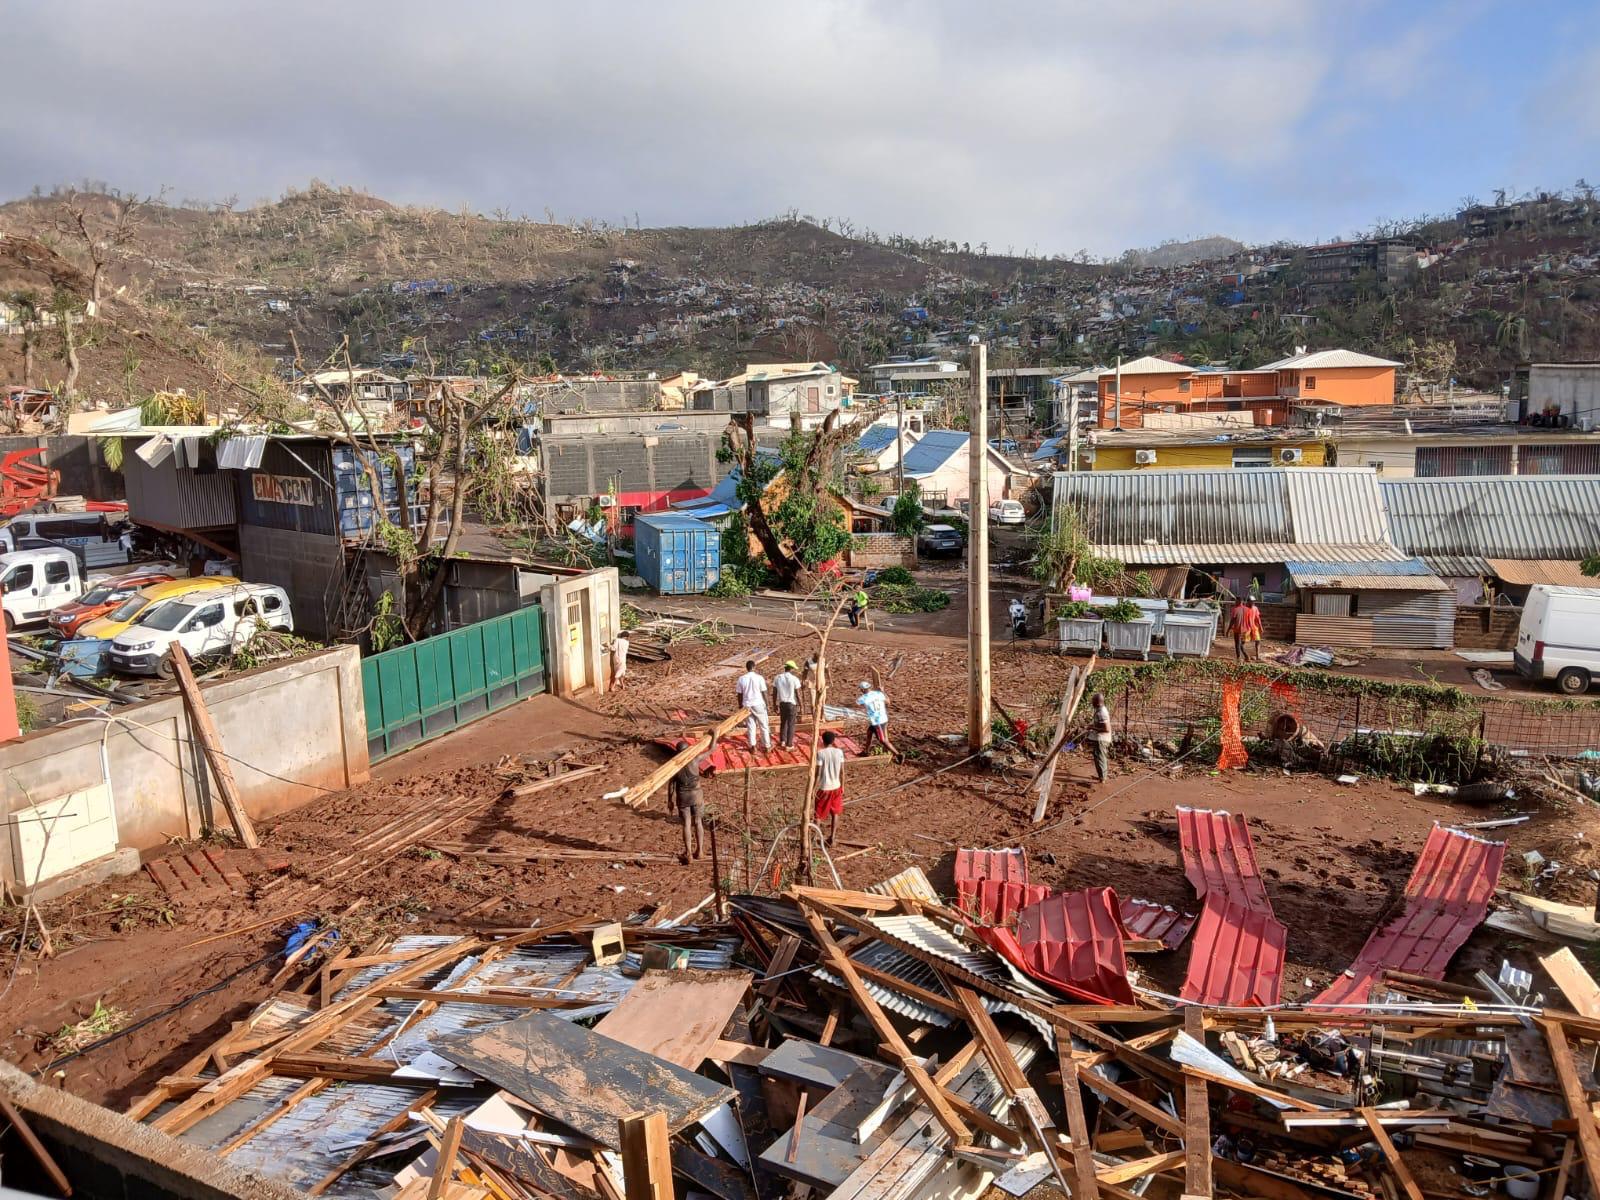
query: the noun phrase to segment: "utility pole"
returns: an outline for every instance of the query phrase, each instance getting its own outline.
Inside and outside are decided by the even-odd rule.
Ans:
[[[897,498],[905,495],[904,462],[904,409],[903,396],[897,391],[895,398],[897,419],[896,426],[896,474]]]
[[[987,386],[986,347],[980,343],[971,346],[970,371],[972,389],[969,399],[969,539],[968,554],[969,750],[976,753],[987,749],[991,741],[991,702],[987,503]]]
[[[1114,383],[1115,393],[1113,429],[1121,431],[1121,394],[1122,372],[1122,357],[1119,353],[1117,358]]]
[[[1076,385],[1070,384],[1062,385],[1058,384],[1058,388],[1064,386],[1067,391],[1067,403],[1066,410],[1068,450],[1066,470],[1074,472],[1078,470],[1079,438],[1080,440],[1078,417],[1078,398]]]

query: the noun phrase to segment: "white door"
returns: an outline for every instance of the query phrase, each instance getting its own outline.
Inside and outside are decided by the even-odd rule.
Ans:
[[[230,631],[225,620],[225,612],[223,602],[219,600],[204,604],[187,619],[178,639],[191,658],[197,658],[228,648]]]
[[[4,590],[7,611],[11,614],[14,621],[29,621],[42,614],[39,596],[42,575],[34,563],[20,563],[10,569],[0,583]]]
[[[72,563],[60,560],[51,560],[43,563],[42,580],[40,596],[46,612],[74,600],[77,594],[77,572]]]

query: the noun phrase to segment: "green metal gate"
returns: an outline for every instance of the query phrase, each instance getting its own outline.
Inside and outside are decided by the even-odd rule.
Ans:
[[[517,700],[546,690],[542,610],[534,606],[374,655],[362,661],[362,678],[370,759],[375,761],[458,727]]]

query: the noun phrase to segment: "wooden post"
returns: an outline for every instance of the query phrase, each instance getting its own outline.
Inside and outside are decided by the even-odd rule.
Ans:
[[[719,921],[726,918],[726,907],[723,897],[716,829],[717,823],[715,815],[709,814],[705,824],[705,829],[710,842],[712,877],[713,911]]]
[[[986,347],[980,343],[971,347],[970,361],[971,391],[968,410],[969,442],[968,645],[969,666],[968,749],[975,754],[988,748],[992,739],[990,701],[989,561],[987,515],[987,386]]]
[[[1213,1197],[1213,1186],[1208,1086],[1204,1079],[1186,1074],[1184,1082],[1185,1090],[1184,1119],[1185,1179],[1184,1200]],[[1184,1030],[1192,1038],[1204,1046],[1205,1034],[1204,1010],[1192,1004],[1184,1010]]]
[[[839,597],[826,625],[820,632],[814,675],[815,693],[806,785],[800,800],[798,817],[801,831],[801,859],[796,878],[805,883],[811,882],[812,845],[811,841],[812,811],[817,775],[817,760],[826,704],[826,654],[828,640],[835,623],[847,602],[849,593],[844,591]]]
[[[1057,762],[1066,742],[1070,721],[1082,700],[1089,678],[1098,660],[1096,654],[1091,656],[1087,667],[1081,669],[1075,665],[1069,674],[1052,746],[1037,769],[1032,783],[1037,787],[1038,793],[1032,819],[1035,825],[1044,819],[1053,782]]]
[[[635,1114],[619,1119],[619,1131],[627,1200],[674,1200],[669,1134],[665,1114],[661,1112]]]
[[[1100,1200],[1090,1132],[1083,1104],[1078,1070],[1069,1035],[1064,1032],[1057,1035],[1058,1056],[1076,1179],[1079,1187],[1072,1194],[1074,1200]]]
[[[896,425],[896,450],[897,502],[899,497],[904,495],[905,482],[904,475],[904,447],[903,443],[904,425],[903,421],[904,415],[903,397],[897,392],[895,400],[897,420]]]
[[[218,788],[223,804],[242,843],[247,848],[258,848],[260,843],[252,824],[243,807],[229,761],[222,749],[220,738],[192,672],[187,655],[180,643],[174,641],[170,649],[175,675],[195,732]]]
[[[1364,1107],[1359,1110],[1361,1116],[1409,1200],[1424,1200],[1422,1192],[1406,1165],[1386,1130],[1382,1127],[1378,1113],[1370,1107]]]
[[[463,1132],[463,1116],[459,1115],[450,1118],[441,1137],[436,1165],[426,1193],[426,1200],[440,1200],[445,1196],[451,1178],[455,1172],[455,1163]]]

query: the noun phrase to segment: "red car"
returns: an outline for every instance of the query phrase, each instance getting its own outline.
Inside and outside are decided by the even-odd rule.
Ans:
[[[109,613],[131,595],[147,585],[169,581],[176,577],[165,571],[148,571],[129,574],[98,583],[78,599],[54,610],[47,619],[50,628],[64,639],[74,637],[81,626],[89,621]]]

